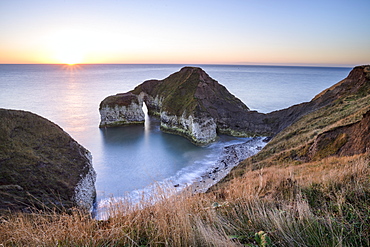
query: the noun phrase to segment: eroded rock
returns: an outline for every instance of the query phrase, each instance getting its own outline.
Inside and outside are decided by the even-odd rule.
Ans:
[[[129,93],[122,94],[118,94],[114,96],[110,96],[105,99],[101,104],[100,111],[101,118],[100,127],[111,127],[129,124],[133,124],[144,123],[145,115],[142,109],[143,104],[135,94]]]
[[[110,126],[123,125],[129,123],[137,123],[136,119],[127,121],[133,113],[128,110],[133,105],[138,106],[134,109],[141,109],[143,101],[147,105],[149,115],[160,117],[161,123],[161,129],[167,132],[178,134],[186,137],[196,144],[206,144],[215,140],[218,133],[227,134],[235,136],[243,136],[270,135],[274,132],[265,121],[265,114],[252,111],[242,102],[200,68],[194,67],[184,67],[180,71],[173,74],[163,80],[150,80],[141,84],[129,93],[110,96],[103,100],[100,106],[100,111],[102,118],[101,126]],[[118,112],[117,108],[126,110]],[[121,118],[113,117],[122,114]],[[106,118],[110,118],[108,125]]]

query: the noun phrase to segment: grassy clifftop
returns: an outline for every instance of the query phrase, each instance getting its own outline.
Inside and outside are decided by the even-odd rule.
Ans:
[[[75,188],[81,178],[89,172],[89,166],[90,162],[87,157],[88,151],[81,146],[59,127],[46,119],[29,112],[1,109],[0,111],[0,213],[8,210],[25,211],[32,209],[52,208],[67,209],[77,205],[73,198],[75,194]]]
[[[210,111],[209,107],[210,103],[215,104],[216,98],[225,104],[229,104],[247,111],[248,107],[243,104],[240,100],[230,93],[229,93],[227,89],[211,78],[201,68],[195,67],[186,67],[162,80],[153,80],[147,81],[137,87],[131,91],[134,94],[139,94],[144,92],[150,95],[154,98],[158,96],[163,99],[162,106],[162,110],[167,112],[172,115],[181,116],[184,112],[187,117],[195,111]],[[216,109],[217,106],[212,106]]]
[[[241,163],[241,165],[234,170],[230,176],[235,176],[242,175],[247,167],[253,168],[261,168],[274,165],[288,163],[300,164],[311,160],[309,152],[311,147],[320,134],[324,133],[342,126],[348,126],[362,120],[364,114],[370,110],[370,66],[359,66],[354,69],[347,78],[338,83],[316,96],[310,103],[315,104],[318,102],[326,102],[325,106],[317,109],[303,116],[295,122],[277,134],[260,153]],[[331,146],[335,149],[325,152],[319,157],[323,158],[338,153],[340,146],[336,147],[333,143],[327,143],[324,148]]]

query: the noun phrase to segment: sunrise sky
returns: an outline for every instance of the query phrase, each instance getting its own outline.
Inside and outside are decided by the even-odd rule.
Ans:
[[[13,0],[0,2],[0,63],[169,63],[192,64],[255,64],[351,66],[370,63],[370,0],[251,0],[189,0],[185,1],[165,0]]]

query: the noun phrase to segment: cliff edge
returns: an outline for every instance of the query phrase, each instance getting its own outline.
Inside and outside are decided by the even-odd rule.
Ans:
[[[92,166],[91,156],[90,152],[80,145],[58,126],[44,118],[29,112],[12,110],[0,109],[0,208],[0,212],[10,210],[28,212],[33,209],[41,209],[50,208],[63,210],[76,207],[86,210],[91,210],[96,196],[95,185],[95,172]]]

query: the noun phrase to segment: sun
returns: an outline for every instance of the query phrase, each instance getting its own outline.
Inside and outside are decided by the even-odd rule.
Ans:
[[[77,48],[79,47],[74,47],[70,45],[66,45],[68,46],[60,47],[59,50],[58,50],[56,58],[60,63],[70,65],[78,64],[83,62],[83,55],[82,51]]]
[[[83,63],[85,58],[86,52],[86,47],[89,43],[86,37],[82,33],[75,30],[62,30],[57,32],[50,36],[49,42],[52,52],[53,56],[53,60],[57,63],[71,65]]]
[[[61,61],[61,63],[69,65],[74,65],[82,63],[82,59],[80,57],[74,56],[67,56],[59,61]]]

